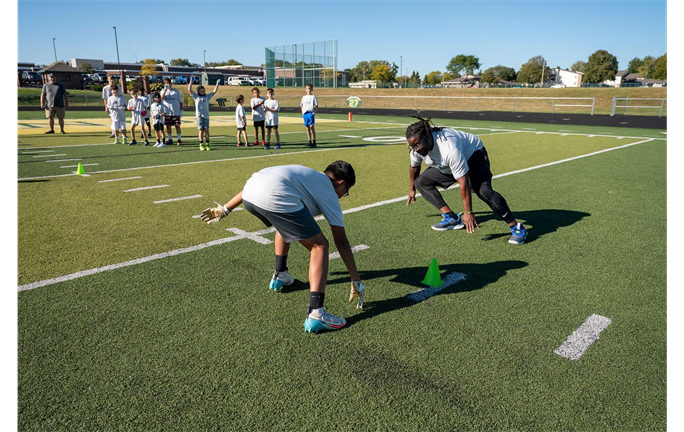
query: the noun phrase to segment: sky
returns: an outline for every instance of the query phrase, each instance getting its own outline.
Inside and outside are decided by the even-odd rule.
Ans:
[[[89,58],[115,62],[117,58],[114,25],[117,33],[120,62],[135,62],[147,58],[163,59],[186,58],[191,62],[202,64],[205,49],[207,62],[235,59],[246,65],[258,66],[264,63],[264,47],[336,39],[338,43],[338,69],[353,68],[361,61],[384,60],[402,66],[404,72],[418,71],[422,76],[431,71],[444,71],[451,58],[459,54],[472,54],[479,58],[482,71],[497,64],[518,69],[533,56],[542,55],[550,67],[568,68],[578,60],[586,61],[591,54],[602,48],[617,57],[620,69],[626,69],[631,58],[649,55],[657,57],[667,52],[667,2],[663,0],[637,1],[559,1],[399,1],[230,1],[176,2],[164,0],[72,1],[46,1],[18,0],[18,61],[47,65],[58,59]]]

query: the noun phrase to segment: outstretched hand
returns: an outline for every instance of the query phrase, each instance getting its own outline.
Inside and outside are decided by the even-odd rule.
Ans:
[[[411,189],[413,190],[410,190],[406,204],[407,208],[412,202],[415,202],[416,198],[415,199],[416,193],[415,189]]]
[[[473,214],[471,213],[466,213],[462,215],[462,220],[466,228],[468,233],[473,233],[475,229],[479,227]]]

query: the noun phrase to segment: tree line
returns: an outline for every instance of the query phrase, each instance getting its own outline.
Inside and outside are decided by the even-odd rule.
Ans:
[[[531,58],[517,69],[501,65],[494,66],[482,71],[479,58],[474,55],[466,54],[460,54],[453,57],[446,66],[444,71],[432,71],[421,77],[418,71],[412,71],[411,75],[397,76],[398,69],[396,64],[381,60],[361,61],[353,68],[344,69],[350,73],[350,82],[356,82],[364,80],[376,80],[382,82],[403,82],[413,84],[423,84],[432,85],[469,75],[479,75],[482,82],[493,84],[502,82],[533,83],[545,82],[549,79],[551,68],[547,65],[543,56],[538,55]],[[599,83],[609,80],[614,80],[618,70],[618,63],[617,58],[606,50],[596,50],[586,61],[578,60],[568,70],[584,73],[584,83]],[[642,78],[667,79],[667,52],[660,57],[646,56],[642,59],[635,58],[629,62],[628,71],[632,73],[638,73]]]

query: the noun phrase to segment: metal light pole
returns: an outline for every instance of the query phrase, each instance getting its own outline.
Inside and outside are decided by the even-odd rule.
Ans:
[[[402,85],[403,83],[403,56],[400,56],[400,72],[402,81]],[[403,87],[403,85],[401,86]]]
[[[120,80],[121,90],[124,95],[127,91],[126,87],[126,83],[122,70],[121,70],[119,53],[118,44],[118,40],[117,33],[115,25],[113,28],[115,33],[115,37],[117,54],[117,61],[119,69],[120,75]]]
[[[204,61],[204,72],[206,75],[206,50],[203,51]]]
[[[56,49],[55,40],[57,38],[53,38],[53,47],[55,59],[55,63],[57,63],[58,60],[57,59]]]

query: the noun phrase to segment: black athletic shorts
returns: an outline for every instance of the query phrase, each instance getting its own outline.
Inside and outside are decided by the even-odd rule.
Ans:
[[[268,129],[273,129],[277,130],[278,129],[278,125],[266,125],[265,127]]]
[[[467,173],[473,190],[478,190],[480,186],[486,182],[491,184],[492,176],[488,155],[485,147],[473,153],[467,162],[469,170]],[[431,180],[435,183],[446,189],[456,183],[456,180],[451,172],[447,174],[441,172],[434,167],[430,167],[420,175]]]
[[[254,121],[254,127],[256,128],[260,127],[263,128],[265,124],[265,120],[260,120],[262,121]]]
[[[165,125],[163,123],[159,122],[160,123],[155,123],[154,126],[153,125],[155,131],[164,131],[164,127]]]

